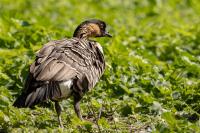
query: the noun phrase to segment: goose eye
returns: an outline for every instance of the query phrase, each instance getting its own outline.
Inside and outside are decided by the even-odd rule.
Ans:
[[[104,26],[101,22],[100,27],[102,30],[104,27]]]

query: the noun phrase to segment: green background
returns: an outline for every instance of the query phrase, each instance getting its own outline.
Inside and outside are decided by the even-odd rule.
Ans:
[[[200,0],[83,0],[85,1],[74,0],[0,0],[0,132],[104,132],[137,132],[141,131],[152,132],[189,132],[200,132],[200,23]],[[97,18],[105,21],[113,38],[100,38],[96,39],[102,46],[104,50],[106,61],[106,71],[100,82],[91,92],[87,93],[81,103],[83,115],[88,117],[91,122],[87,121],[80,121],[76,116],[73,110],[72,99],[65,100],[61,103],[63,108],[62,117],[65,128],[64,130],[58,128],[57,116],[52,103],[49,102],[44,109],[38,106],[33,110],[29,109],[18,109],[11,106],[13,102],[22,90],[29,66],[33,61],[35,57],[35,52],[41,48],[47,41],[71,37],[76,26],[85,20],[91,18]],[[98,116],[101,111],[101,117],[95,120]]]

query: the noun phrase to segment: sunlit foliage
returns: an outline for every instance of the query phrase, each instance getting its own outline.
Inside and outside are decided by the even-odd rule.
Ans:
[[[62,132],[58,127],[57,117],[52,102],[45,104],[45,109],[38,106],[34,109],[19,109],[12,107],[12,103],[22,90],[29,66],[33,61],[35,57],[35,52],[41,48],[47,41],[71,37],[76,26],[84,20],[91,18],[98,18],[104,20],[109,26],[108,28],[113,36],[112,40],[111,38],[97,39],[103,46],[107,64],[106,72],[96,87],[90,92],[86,94],[81,104],[82,111],[84,115],[89,121],[80,121],[74,113],[71,98],[62,102],[63,111],[62,116],[65,128],[64,132],[137,132],[141,131],[152,132],[200,132],[200,41],[200,0],[85,0],[83,1],[73,0],[2,0],[0,2],[0,132]]]

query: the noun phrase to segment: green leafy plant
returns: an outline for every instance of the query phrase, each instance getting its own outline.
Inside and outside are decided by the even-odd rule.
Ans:
[[[58,1],[54,0],[40,1],[42,0],[20,0],[16,1],[8,0],[0,0],[0,92],[0,132],[142,132],[140,131],[149,132],[200,132],[200,43],[200,29],[199,25],[200,21],[200,2],[196,0],[128,0],[124,1],[118,0],[113,1],[107,0],[102,1],[94,0],[95,1],[87,0],[83,2],[72,0],[67,1],[63,0]],[[12,107],[13,102],[20,93],[27,75],[28,68],[35,58],[35,52],[41,48],[44,44],[51,40],[66,38],[71,37],[75,28],[79,23],[88,18],[98,18],[103,20],[108,23],[110,32],[114,37],[111,39],[97,39],[103,46],[106,62],[106,69],[105,73],[96,87],[89,93],[84,98],[81,104],[84,117],[88,121],[80,121],[74,113],[71,99],[62,102],[63,111],[61,115],[63,119],[65,129],[59,129],[55,112],[51,102],[47,103],[46,107],[42,108],[38,106],[34,109],[19,109]]]

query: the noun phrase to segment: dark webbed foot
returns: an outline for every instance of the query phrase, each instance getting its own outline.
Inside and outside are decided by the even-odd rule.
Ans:
[[[55,108],[58,116],[58,120],[60,128],[64,128],[62,123],[61,116],[60,115],[62,110],[60,104],[59,106],[59,102],[56,101],[55,104]]]

